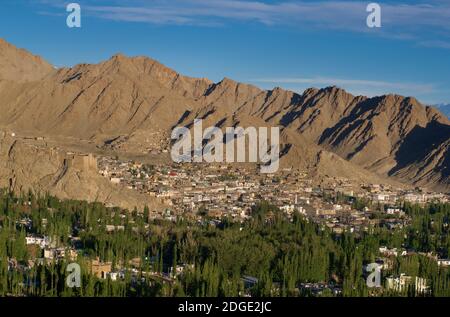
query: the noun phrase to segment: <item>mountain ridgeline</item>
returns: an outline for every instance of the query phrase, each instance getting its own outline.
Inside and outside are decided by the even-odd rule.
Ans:
[[[236,82],[227,78],[215,83],[207,79],[186,77],[147,57],[128,57],[119,54],[100,64],[81,64],[71,68],[55,69],[42,59],[18,49],[4,41],[0,42],[0,128],[45,135],[88,140],[99,144],[122,137],[144,136],[157,131],[164,131],[169,136],[173,127],[179,125],[190,126],[195,118],[202,118],[205,126],[281,126],[282,166],[301,168],[316,174],[372,181],[388,180],[446,192],[450,192],[450,120],[433,107],[424,106],[414,98],[391,95],[370,98],[352,95],[337,87],[320,89],[310,88],[300,94],[278,88],[267,91],[251,85]]]

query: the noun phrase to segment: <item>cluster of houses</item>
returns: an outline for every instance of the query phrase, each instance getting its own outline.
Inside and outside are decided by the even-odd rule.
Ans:
[[[50,261],[56,261],[66,259],[73,261],[77,259],[78,255],[78,251],[73,247],[64,247],[58,246],[54,241],[57,239],[52,239],[47,236],[40,236],[31,234],[25,237],[26,241],[25,241],[27,246],[35,246],[39,247],[42,251],[43,257],[41,260],[49,262]]]
[[[129,260],[126,266],[120,261],[114,265],[109,261],[102,261],[97,257],[88,262],[90,273],[100,279],[110,279],[114,281],[125,279],[126,274],[129,273],[131,278],[135,279],[139,277],[147,277],[160,280],[171,283],[188,269],[193,270],[193,265],[181,264],[174,268],[167,269],[167,273],[161,272],[156,272],[152,270],[155,259],[146,259],[153,263],[150,267],[150,271],[146,272],[138,269],[142,269],[142,258],[136,258]],[[40,248],[42,257],[38,254],[30,259],[23,267],[24,271],[36,265],[43,265],[64,260],[76,262],[78,257],[82,250],[75,247],[80,239],[75,237],[71,239],[70,246],[61,247],[57,247],[53,240],[46,236],[39,236],[34,234],[30,234],[24,238],[26,245],[30,247],[34,246]],[[119,226],[107,225],[105,229],[109,234],[117,230],[124,230],[124,226]],[[14,259],[10,259],[9,268],[19,268],[21,264],[17,263]]]
[[[383,185],[377,184],[370,184],[370,185],[362,187],[372,194],[370,197],[372,201],[382,203],[389,203],[394,204],[399,201],[410,202],[408,203],[423,205],[432,201],[447,202],[449,201],[449,196],[442,193],[428,192],[421,189],[411,190],[394,189],[390,186]]]
[[[396,276],[392,275],[386,276],[384,283],[384,288],[398,293],[413,292],[418,296],[429,295],[431,291],[430,286],[430,281],[425,278],[417,276],[410,276],[403,273],[399,273],[401,274]],[[400,249],[394,248],[389,248],[383,245],[379,250],[380,257],[376,259],[376,262],[381,271],[388,271],[393,269],[394,263],[394,259],[397,257],[405,257],[415,255],[420,255],[436,261],[438,266],[446,267],[450,267],[450,259],[440,259],[437,254],[429,253],[417,252],[413,250]],[[367,270],[365,267],[364,269],[365,273]]]
[[[448,202],[449,198],[446,194],[424,192],[418,189],[413,191],[380,184],[355,184],[345,178],[331,178],[319,183],[306,172],[290,168],[281,169],[277,174],[260,174],[257,166],[244,165],[240,166],[221,164],[175,164],[153,165],[143,164],[132,161],[121,161],[115,158],[101,157],[98,161],[99,173],[118,186],[124,186],[155,197],[168,207],[160,214],[164,217],[173,217],[177,215],[196,217],[200,220],[205,217],[219,220],[226,216],[242,221],[251,216],[252,208],[263,199],[291,216],[296,212],[303,214],[314,221],[322,224],[338,234],[345,232],[366,231],[375,226],[382,226],[392,229],[407,226],[410,221],[401,208],[401,202],[424,203],[432,201]],[[361,210],[353,207],[351,198],[369,201],[373,205],[383,205],[382,213],[389,217],[372,217],[373,213],[381,211],[368,207]],[[345,201],[335,202],[326,198],[336,196],[337,192],[349,198]]]
[[[438,266],[446,267],[450,267],[450,259],[445,259],[439,258],[439,256],[438,255],[433,253],[433,252],[426,253],[422,252],[417,252],[414,250],[410,250],[393,248],[389,248],[385,246],[383,246],[379,248],[379,252],[382,256],[386,257],[381,260],[387,261],[388,259],[389,258],[402,256],[402,257],[406,256],[419,255],[424,256],[437,262]],[[385,267],[389,269],[389,265]],[[385,263],[389,263],[390,262],[385,262]]]

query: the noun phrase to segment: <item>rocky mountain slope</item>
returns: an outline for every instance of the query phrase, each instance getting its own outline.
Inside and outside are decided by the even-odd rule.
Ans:
[[[35,56],[23,49],[19,49],[0,38],[0,80],[8,80],[16,82],[25,82],[38,80],[43,78],[54,70],[53,66],[38,56]]]
[[[85,200],[91,202],[100,202],[110,206],[116,206],[128,209],[138,208],[142,210],[146,205],[153,210],[160,210],[163,206],[156,199],[129,189],[112,185],[109,181],[98,174],[96,170],[87,169],[74,163],[79,157],[62,150],[47,146],[44,141],[37,142],[33,140],[19,139],[4,133],[0,133],[0,188],[8,188],[13,191],[20,192],[26,192],[30,189],[38,193],[44,193],[48,192],[60,198],[65,199]]]
[[[268,91],[226,78],[217,83],[204,79],[191,78],[183,76],[155,61],[145,57],[129,58],[119,54],[104,62],[96,65],[81,64],[74,67],[47,71],[47,66],[27,78],[39,78],[39,81],[0,80],[0,127],[42,135],[64,136],[96,142],[100,146],[105,144],[114,145],[114,140],[120,140],[122,144],[132,140],[136,152],[146,141],[146,135],[157,135],[161,138],[167,138],[174,126],[181,125],[191,127],[195,118],[204,118],[204,126],[281,126],[282,165],[307,169],[318,175],[340,176],[368,181],[393,180],[450,192],[449,156],[450,124],[448,118],[433,108],[424,106],[414,98],[391,95],[372,98],[352,95],[339,88],[309,89],[300,94],[278,88]]]

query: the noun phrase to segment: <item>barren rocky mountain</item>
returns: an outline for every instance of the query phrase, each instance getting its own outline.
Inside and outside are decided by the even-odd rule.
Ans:
[[[37,141],[33,139],[18,139],[5,133],[0,133],[0,188],[8,188],[13,191],[20,192],[26,192],[31,189],[36,192],[44,193],[48,192],[60,198],[65,199],[85,200],[91,202],[101,202],[109,206],[117,206],[129,209],[136,207],[141,210],[146,206],[155,210],[161,207],[158,201],[148,196],[126,188],[121,188],[112,185],[109,181],[98,174],[95,168],[91,168],[86,163],[91,156],[73,154],[47,145],[44,141]]]
[[[0,80],[8,80],[18,82],[24,82],[38,80],[46,76],[54,70],[53,66],[38,56],[35,56],[23,49],[19,49],[0,38]]]
[[[14,47],[4,42],[0,42],[0,52],[9,51],[7,55],[0,55],[0,78],[8,80],[0,80],[0,126],[9,131],[22,131],[29,134],[91,141],[99,148],[107,147],[117,152],[149,153],[156,144],[166,144],[173,126],[181,125],[191,127],[195,118],[204,118],[204,126],[281,126],[282,165],[306,169],[317,175],[339,176],[372,182],[392,181],[450,192],[450,123],[448,118],[433,108],[423,106],[415,98],[390,95],[373,98],[352,95],[336,87],[321,89],[311,88],[300,94],[278,88],[268,91],[225,78],[219,83],[183,76],[155,61],[145,57],[129,58],[119,54],[100,64],[81,64],[74,67],[55,70],[41,59],[22,51],[17,51],[23,61],[12,66]],[[18,154],[14,161],[20,161]]]

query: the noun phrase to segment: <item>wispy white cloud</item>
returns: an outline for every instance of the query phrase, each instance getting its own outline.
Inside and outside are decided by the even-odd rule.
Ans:
[[[317,26],[358,29],[366,31],[366,20],[367,16],[366,7],[369,1],[335,0],[330,1],[320,0],[316,1],[306,0],[285,0],[270,3],[259,0],[129,0],[125,1],[109,0],[80,0],[84,10],[101,17],[121,20],[154,23],[174,23],[203,24],[212,20],[219,22],[223,19],[227,20],[254,21],[269,25],[282,24],[312,24]],[[450,3],[446,1],[429,0],[429,4],[385,3],[378,1],[382,7],[383,19],[385,26],[408,26],[412,28],[423,26],[433,26],[450,30]],[[62,0],[37,0],[43,3],[55,5],[59,5],[70,2]]]
[[[442,48],[445,49],[450,49],[450,40],[448,41],[436,40],[433,40],[429,41],[425,41],[419,42],[420,47],[421,46],[428,47]]]
[[[233,22],[259,23],[268,26],[278,25],[302,28],[317,28],[329,30],[340,30],[363,33],[373,34],[394,39],[415,41],[419,45],[430,47],[448,48],[450,41],[450,0],[428,0],[424,2],[408,0],[398,1],[377,0],[382,8],[382,29],[369,29],[366,24],[367,13],[366,8],[369,1],[339,0],[319,0],[315,1],[307,0],[281,0],[277,2],[268,2],[264,0],[129,0],[125,1],[113,0],[77,0],[82,6],[84,14],[94,17],[118,21],[147,23],[161,25],[177,25],[218,26]],[[30,0],[53,6],[62,6],[71,1],[59,0]]]

